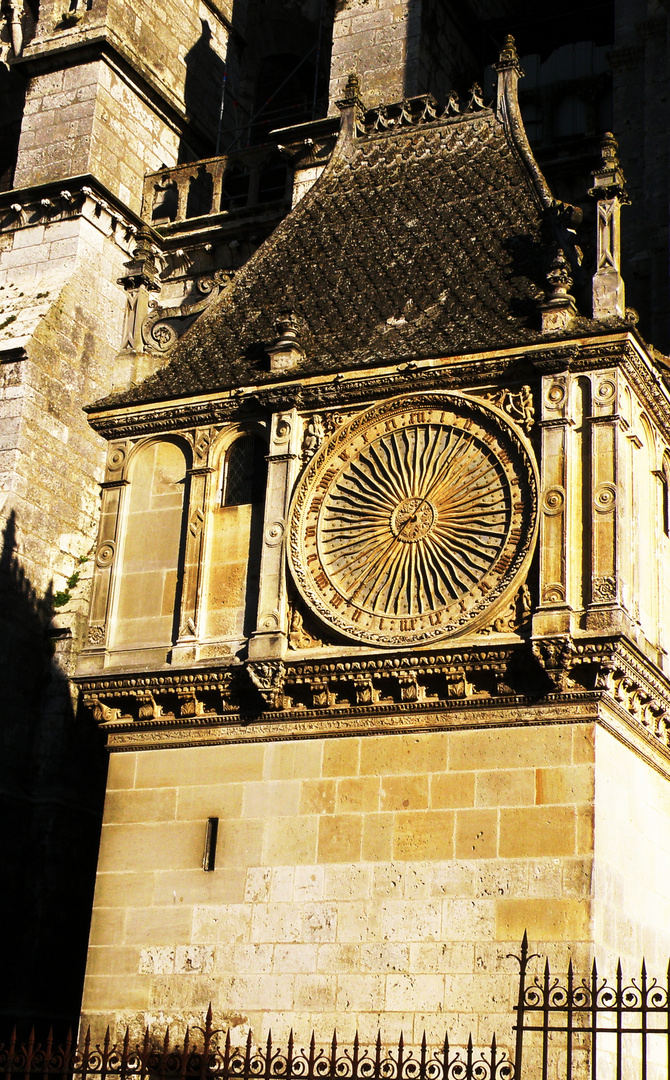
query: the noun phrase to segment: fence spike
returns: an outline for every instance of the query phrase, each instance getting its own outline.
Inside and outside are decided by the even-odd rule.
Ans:
[[[641,974],[643,978],[646,978],[647,972],[646,968],[646,964],[644,956],[643,956],[641,968]]]
[[[597,981],[597,964],[595,956],[593,959],[592,968],[592,978]]]
[[[247,1076],[249,1075],[249,1068],[251,1059],[252,1043],[252,1036],[251,1029],[249,1029],[247,1038],[246,1042],[245,1055],[245,1071],[244,1075]]]
[[[497,1044],[495,1032],[494,1032],[492,1037],[491,1044],[491,1048],[494,1053],[497,1047]]]
[[[401,1030],[399,1038],[399,1048],[404,1048],[404,1035],[402,1030]]]

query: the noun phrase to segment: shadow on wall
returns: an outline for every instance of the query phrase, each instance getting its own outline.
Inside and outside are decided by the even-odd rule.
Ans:
[[[75,715],[67,679],[54,657],[52,588],[42,598],[27,578],[16,553],[17,521],[12,511],[3,530],[0,557],[0,684],[3,693],[0,714],[0,854],[4,871],[0,902],[0,953],[2,968],[0,983],[0,1042],[7,1039],[15,1020],[20,1038],[35,1024],[36,1036],[44,1040],[49,1024],[53,1022],[55,1037],[63,1038],[68,1025],[76,1026],[80,1005],[104,793],[106,758],[100,735],[93,721]]]
[[[212,45],[212,31],[207,21],[201,18],[201,36],[185,57],[186,73],[184,87],[184,101],[190,129],[196,136],[190,139],[188,133],[181,137],[179,152],[179,164],[200,158],[215,155],[224,85],[225,64]]]

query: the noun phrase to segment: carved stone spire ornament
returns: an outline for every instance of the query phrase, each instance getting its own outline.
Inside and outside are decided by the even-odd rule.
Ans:
[[[297,366],[299,362],[305,358],[305,354],[300,344],[299,337],[300,324],[298,319],[293,312],[287,311],[282,313],[275,325],[279,335],[267,350],[270,360],[272,371],[289,370]]]
[[[349,141],[365,131],[364,120],[364,107],[360,92],[359,76],[353,71],[348,77],[343,97],[335,103],[342,114],[341,124],[341,141],[345,146]]]
[[[618,145],[613,135],[607,131],[601,142],[602,165],[592,173],[593,186],[589,194],[597,200],[597,253],[596,272],[593,278],[593,319],[626,318],[624,284],[621,274],[620,206],[630,202],[625,186],[625,180],[617,156]]]
[[[552,262],[547,275],[546,301],[541,305],[542,321],[542,331],[548,333],[565,330],[577,313],[575,301],[569,290],[572,286],[573,282],[570,265],[563,249],[559,249]]]

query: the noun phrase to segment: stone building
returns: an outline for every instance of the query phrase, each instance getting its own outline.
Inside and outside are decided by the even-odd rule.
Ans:
[[[369,0],[322,3],[204,0],[163,10],[156,3],[42,0],[38,8],[7,4],[5,186],[0,213],[3,571],[5,849],[20,878],[4,920],[13,927],[4,1015],[67,1020],[77,1013],[107,750],[111,752],[82,1010],[95,1029],[200,1018],[209,1001],[236,1032],[331,1032],[442,1037],[447,1013],[454,1033],[509,1034],[512,987],[507,959],[527,927],[536,949],[558,957],[667,957],[667,605],[670,433],[667,344],[667,16],[660,4],[604,5],[578,39],[569,18],[531,26],[523,4]],[[522,65],[504,27],[514,29],[535,73],[523,106],[538,141],[540,166],[527,141],[516,92]],[[490,92],[472,84],[494,60]],[[660,93],[630,94],[643,75]],[[600,136],[609,118],[620,142]],[[640,131],[654,153],[639,154]]]

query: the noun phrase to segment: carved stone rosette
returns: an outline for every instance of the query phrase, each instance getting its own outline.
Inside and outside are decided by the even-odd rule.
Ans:
[[[360,642],[385,647],[426,644],[461,632],[471,632],[486,622],[491,606],[511,597],[527,570],[536,538],[538,481],[532,453],[523,435],[498,408],[482,401],[452,393],[408,395],[371,408],[340,427],[317,451],[300,481],[291,507],[289,556],[293,577],[306,603],[333,630]]]

